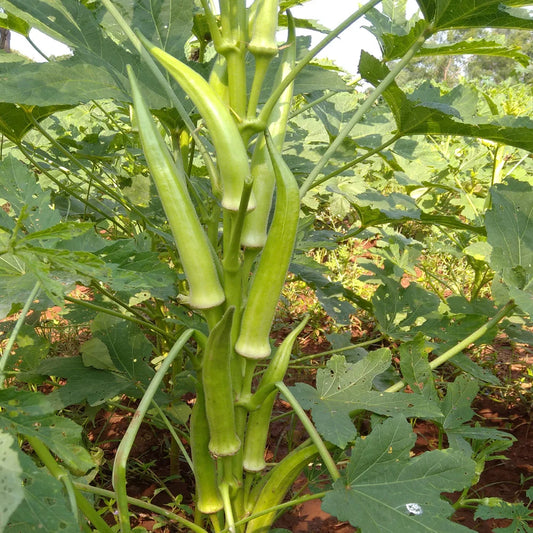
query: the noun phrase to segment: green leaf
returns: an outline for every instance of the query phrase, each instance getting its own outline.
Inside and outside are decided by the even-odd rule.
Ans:
[[[50,208],[50,193],[42,190],[34,176],[23,163],[9,154],[5,159],[0,162],[0,197],[8,202],[13,212],[18,216],[23,215],[24,226],[28,232],[44,230],[60,222],[60,214]],[[7,230],[13,229],[15,221],[11,221],[8,228],[5,224]],[[7,219],[1,218],[0,225]]]
[[[71,106],[63,105],[54,105],[42,107],[36,106],[24,106],[12,103],[0,103],[0,132],[14,143],[20,143],[26,134],[35,127],[35,122],[40,122],[57,111],[68,109]]]
[[[406,289],[393,279],[387,278],[374,294],[372,300],[375,312],[375,316],[378,321],[380,329],[387,335],[394,338],[410,340],[415,333],[411,329],[420,318],[425,318],[438,309],[440,302],[438,296],[425,290],[421,286],[411,283]]]
[[[18,456],[18,446],[15,438],[10,434],[0,430],[0,531],[5,531],[5,528],[10,518],[24,498],[22,467],[21,467]]]
[[[343,356],[335,355],[328,361],[325,369],[317,370],[316,389],[306,384],[298,383],[291,390],[304,409],[310,409],[316,428],[325,439],[342,448],[350,441],[354,439],[357,433],[350,416],[353,411],[366,410],[387,416],[399,414],[406,416],[439,416],[440,411],[435,404],[418,395],[403,393],[384,393],[371,390],[373,380],[390,366],[390,353],[386,348],[369,353],[364,359],[353,364],[347,363]]]
[[[479,390],[479,387],[476,380],[470,376],[466,375],[461,375],[456,378],[454,382],[448,384],[446,396],[442,401],[441,406],[443,416],[441,420],[442,427],[445,429],[454,429],[459,427],[471,420],[475,413],[470,407]]]
[[[363,533],[394,533],[400,531],[419,533],[465,532],[471,530],[447,520],[454,510],[450,504],[440,498],[440,492],[450,492],[467,487],[474,473],[475,463],[465,455],[449,450],[434,450],[413,458],[409,458],[409,451],[416,440],[409,423],[399,416],[385,421],[364,438],[357,439],[351,455],[350,462],[341,479],[335,482],[333,490],[327,493],[323,501],[323,510],[356,527],[360,527]]]
[[[393,114],[399,135],[457,135],[485,139],[533,151],[533,120],[525,116],[504,116],[487,118],[474,116],[478,95],[474,88],[459,85],[447,94],[441,95],[439,90],[426,81],[411,95],[407,95],[394,83],[390,84],[383,95]],[[390,70],[380,61],[363,51],[361,57],[359,68],[361,75],[374,85],[379,84]]]
[[[81,440],[81,427],[66,418],[47,413],[54,412],[56,407],[49,398],[40,392],[32,393],[10,389],[0,390],[0,405],[2,409],[0,416],[0,423],[3,428],[16,434],[26,435],[38,438],[63,461],[66,466],[75,473],[79,475],[83,474],[95,466],[91,456],[83,446]]]
[[[30,26],[27,22],[20,18],[8,12],[4,11],[0,13],[0,27],[11,30],[24,36],[28,38],[30,30]]]
[[[99,10],[93,11],[77,0],[2,0],[3,7],[32,26],[74,49],[74,55],[67,59],[40,64],[1,64],[0,71],[3,81],[0,90],[0,101],[42,106],[61,104],[69,105],[106,98],[129,101],[129,86],[126,73],[126,65],[131,64],[143,86],[143,92],[151,107],[158,108],[168,105],[167,98],[149,70],[140,60],[140,56],[129,51],[132,47],[128,42],[120,43],[123,37],[109,16],[104,16],[104,22],[110,33],[109,37],[102,29]],[[168,50],[180,59],[184,59],[184,42],[191,36],[193,2],[189,0],[152,2],[145,1],[139,2],[121,0],[120,7],[124,13],[142,33],[152,38],[154,43]]]
[[[23,500],[11,517],[5,533],[37,532],[41,533],[62,533],[80,531],[69,501],[65,493],[63,484],[52,476],[45,468],[38,468],[30,457],[19,451],[18,458],[23,470],[21,487],[23,491]]]
[[[446,0],[416,0],[425,18],[433,23],[437,31],[455,28],[470,28],[474,27],[485,28],[506,28],[527,29],[533,28],[533,20],[525,18],[519,18],[512,15],[511,7],[528,6],[532,3],[528,0],[507,0],[504,5],[500,0],[464,0],[457,2]]]
[[[494,186],[491,190],[492,207],[486,212],[485,223],[487,230],[487,242],[493,247],[488,263],[501,277],[510,290],[510,295],[523,310],[533,317],[533,186],[525,182],[509,178],[505,182]]]
[[[425,340],[423,334],[417,334],[413,340],[402,344],[399,349],[400,357],[400,365],[402,376],[405,381],[415,393],[421,394],[431,402],[438,402],[438,394],[434,383],[433,374],[428,361],[428,352]]]
[[[83,364],[88,367],[92,367],[97,369],[114,371],[116,368],[110,356],[106,344],[97,337],[92,338],[81,345],[80,350],[82,357]]]
[[[431,45],[423,46],[414,57],[427,57],[445,55],[472,54],[473,55],[486,55],[500,57],[507,57],[515,60],[523,66],[527,66],[530,61],[529,56],[520,52],[521,48],[516,46],[506,46],[493,41],[489,41],[484,39],[478,40],[469,40],[451,44],[440,45]]]
[[[67,383],[48,395],[51,401],[63,408],[86,401],[92,406],[99,405],[109,399],[123,394],[138,398],[143,394],[128,377],[120,373],[107,371],[85,366],[81,357],[57,357],[45,360],[37,368],[33,369],[30,375],[34,374],[59,377],[67,380]]]

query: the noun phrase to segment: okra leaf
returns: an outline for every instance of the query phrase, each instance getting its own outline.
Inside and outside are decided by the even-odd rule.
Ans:
[[[390,365],[391,355],[387,349],[381,349],[370,353],[363,359],[354,364],[346,363],[345,357],[338,355],[332,356],[325,368],[318,370],[316,380],[316,389],[304,383],[298,383],[291,390],[304,409],[310,409],[313,420],[319,432],[325,439],[342,448],[357,436],[357,432],[351,419],[351,413],[361,410],[366,410],[388,416],[400,414],[407,417],[413,416],[437,417],[441,414],[438,406],[420,395],[403,393],[392,394],[370,390],[375,377],[387,370]]]
[[[512,15],[520,13],[513,10],[522,6],[528,6],[532,3],[527,0],[513,0],[507,3],[513,7],[504,4],[499,0],[485,0],[481,3],[477,0],[464,0],[460,3],[451,2],[447,0],[416,0],[425,18],[433,23],[437,31],[455,28],[486,28],[511,28],[524,29],[533,28],[533,20],[524,13],[524,19]]]
[[[364,438],[358,438],[353,448],[349,464],[339,480],[334,483],[333,490],[326,494],[322,506],[323,510],[352,525],[361,528],[362,533],[392,533],[398,531],[417,533],[465,532],[471,530],[447,520],[455,511],[449,503],[440,498],[441,492],[451,492],[468,486],[474,474],[475,464],[467,455],[449,450],[435,450],[410,459],[409,452],[416,440],[410,424],[403,418],[399,416],[386,420]]]
[[[32,459],[22,452],[18,450],[17,459],[22,468],[22,472],[20,485],[23,495],[23,499],[11,516],[7,526],[3,531],[7,533],[31,532],[56,533],[74,532],[79,530],[76,518],[71,509],[71,505],[65,492],[63,484],[52,476],[46,469],[37,467]],[[14,484],[9,490],[16,491],[16,487]],[[58,434],[57,439],[63,438]]]
[[[20,142],[27,133],[35,127],[35,121],[39,122],[56,112],[70,108],[70,106],[62,105],[59,106],[55,105],[42,107],[36,106],[23,106],[12,103],[0,103],[0,132],[4,134],[7,138],[16,143]]]
[[[437,311],[440,303],[438,296],[426,290],[419,285],[412,283],[405,288],[391,278],[386,278],[381,286],[377,289],[372,298],[376,318],[380,328],[386,335],[399,339],[410,340],[415,332],[412,328],[420,317],[426,319],[433,313]]]
[[[60,458],[68,468],[79,475],[83,474],[95,466],[91,456],[82,445],[81,438],[81,427],[69,419],[52,414],[58,406],[43,394],[38,392],[33,393],[11,389],[0,390],[0,405],[3,409],[0,413],[0,424],[3,429],[14,433],[38,438]]]
[[[402,344],[399,349],[400,357],[400,366],[403,378],[405,381],[415,393],[420,394],[431,402],[437,402],[439,398],[434,382],[432,371],[428,361],[428,353],[425,340],[423,334],[417,334],[413,340]]]
[[[142,394],[132,381],[126,376],[117,372],[111,372],[84,365],[82,357],[57,357],[47,359],[29,373],[29,377],[35,374],[62,378],[67,380],[66,384],[47,395],[62,408],[86,401],[91,405],[98,405],[113,397],[123,394],[133,397],[140,397]]]
[[[0,430],[0,531],[4,531],[10,517],[16,510],[19,505],[24,499],[23,481],[23,473],[18,456],[19,451],[16,439],[13,435]]]
[[[528,183],[510,178],[495,186],[491,190],[492,206],[485,214],[485,223],[487,230],[487,241],[492,247],[489,262],[490,266],[495,270],[509,289],[510,295],[523,310],[533,317],[533,187]]]
[[[385,99],[394,116],[398,135],[458,135],[468,137],[481,138],[533,151],[533,120],[524,116],[503,116],[487,118],[475,115],[478,96],[476,89],[459,85],[446,94],[441,94],[440,90],[432,86],[430,82],[425,82],[416,91],[409,95],[404,93],[394,81],[383,93]],[[369,54],[362,51],[359,67],[362,76],[375,86],[389,73],[388,67]]]
[[[70,105],[105,98],[130,101],[126,71],[126,65],[130,64],[137,71],[145,96],[153,108],[168,106],[168,100],[146,65],[142,63],[138,54],[130,53],[132,47],[118,30],[110,16],[102,9],[90,9],[76,0],[3,0],[2,7],[29,24],[73,49],[73,57],[40,64],[0,64],[0,75],[5,76],[5,81],[0,88],[0,101],[4,102],[43,106],[62,104]],[[120,6],[125,16],[133,25],[163,48],[167,48],[180,59],[184,59],[184,42],[191,35],[193,2],[189,0],[174,2],[167,0],[155,3],[146,1],[138,2],[122,0]],[[109,36],[102,25],[111,32]]]
[[[465,375],[461,375],[456,378],[454,382],[448,384],[446,395],[442,401],[441,406],[443,416],[441,422],[444,429],[453,429],[461,426],[472,418],[475,413],[470,407],[477,394],[479,387],[476,380],[470,376]]]

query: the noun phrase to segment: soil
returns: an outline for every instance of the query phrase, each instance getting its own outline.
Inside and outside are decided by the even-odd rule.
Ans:
[[[470,490],[470,498],[497,497],[509,502],[529,503],[524,492],[533,485],[533,435],[531,403],[527,396],[516,395],[514,391],[507,391],[513,396],[506,398],[492,394],[481,393],[474,401],[475,421],[486,427],[492,427],[511,433],[516,439],[512,446],[502,453],[507,459],[499,459],[488,462],[478,484]],[[128,480],[128,490],[131,496],[152,498],[153,504],[164,505],[175,500],[185,505],[193,505],[190,490],[192,484],[187,465],[179,465],[172,476],[168,455],[170,438],[164,431],[143,423],[131,454],[130,463],[133,467]],[[119,442],[131,419],[132,412],[118,410],[114,412],[100,411],[95,418],[93,427],[88,431],[88,438],[104,452],[104,462],[98,483],[110,489],[110,468]],[[296,533],[350,533],[358,530],[346,523],[341,523],[320,509],[320,500],[311,500],[285,513],[274,526]],[[283,417],[273,425],[267,460],[273,460],[275,455],[287,453],[288,440],[294,445],[307,437],[300,425],[289,417]],[[494,529],[509,526],[510,520],[474,520],[474,510],[461,509],[453,517],[454,521],[480,533],[491,533]],[[414,430],[418,436],[414,451],[417,455],[438,446],[438,430],[433,424],[422,421],[416,424]],[[168,533],[181,530],[174,525],[161,525],[155,517],[138,508],[136,524],[150,530]],[[274,408],[280,413],[287,412],[289,405],[279,400]],[[305,481],[303,477],[295,484],[295,490],[305,489]],[[452,503],[458,498],[459,494],[445,494]],[[157,493],[164,479],[168,490]],[[525,362],[530,365],[532,356],[527,355]],[[114,524],[114,516],[108,515],[109,522]]]

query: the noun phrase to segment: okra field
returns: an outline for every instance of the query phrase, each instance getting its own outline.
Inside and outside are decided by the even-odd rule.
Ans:
[[[13,52],[0,51],[0,533],[140,532],[253,533],[304,531],[451,533],[467,531],[533,532],[533,451],[510,466],[520,472],[507,493],[486,479],[487,472],[530,444],[533,368],[533,3],[519,0],[387,0],[353,4],[353,14],[335,29],[296,15],[302,0],[105,0],[0,0],[0,27],[27,36],[33,27],[70,47],[72,55],[46,58],[39,64]],[[316,56],[352,24],[361,24],[362,55],[353,54],[355,76]],[[322,508],[306,530],[295,516],[311,502]],[[364,39],[378,39],[380,55],[365,51]],[[319,0],[331,11],[336,1]]]

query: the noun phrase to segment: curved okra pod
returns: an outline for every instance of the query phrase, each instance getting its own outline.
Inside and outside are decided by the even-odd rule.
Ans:
[[[189,286],[189,303],[193,308],[208,309],[220,305],[226,298],[220,283],[208,240],[196,212],[186,186],[185,177],[180,174],[143,98],[132,70],[128,68],[134,106],[139,128],[139,134],[148,166],[155,183],[173,235],[176,243],[182,264]]]
[[[232,211],[238,212],[245,179],[250,173],[247,152],[237,126],[228,109],[208,82],[198,73],[168,53],[142,39],[151,53],[165,68],[174,78],[194,103],[203,118],[210,133],[217,155],[217,159],[222,185],[222,207]],[[251,210],[254,206],[251,198],[248,207]]]
[[[206,415],[205,406],[205,398],[202,390],[198,390],[196,400],[192,410],[190,421],[190,443],[192,459],[194,466],[195,485],[198,510],[205,514],[211,514],[217,512],[223,508],[223,502],[218,488],[216,466],[215,460],[211,455],[208,448],[209,440],[209,428]]]
[[[275,383],[283,380],[289,364],[292,348],[297,337],[303,329],[310,318],[306,317],[284,340],[275,352],[249,405],[250,413],[248,418],[247,429],[243,453],[243,465],[246,471],[255,472],[263,470],[266,465],[264,458],[265,447],[269,432],[272,411],[277,392]],[[252,410],[258,406],[258,410]]]
[[[214,457],[232,456],[239,451],[241,443],[236,433],[235,415],[231,373],[231,335],[234,307],[230,307],[211,331],[208,338],[202,364],[202,381],[205,398],[205,407],[210,436],[209,445],[209,450]]]
[[[292,173],[275,148],[271,139],[267,133],[266,140],[272,161],[276,179],[277,191],[276,205],[272,222],[265,245],[252,281],[247,303],[242,318],[240,333],[234,349],[241,355],[248,358],[257,359],[268,357],[270,353],[269,333],[273,320],[277,304],[287,273],[294,246],[299,216],[299,207],[300,203],[298,185]]]
[[[264,511],[281,503],[287,492],[303,469],[318,452],[316,445],[312,444],[297,448],[288,455],[269,472],[264,482],[253,491],[250,497],[250,501],[256,502],[251,513],[252,516]],[[246,529],[246,533],[268,533],[276,516],[276,510],[248,521]]]

